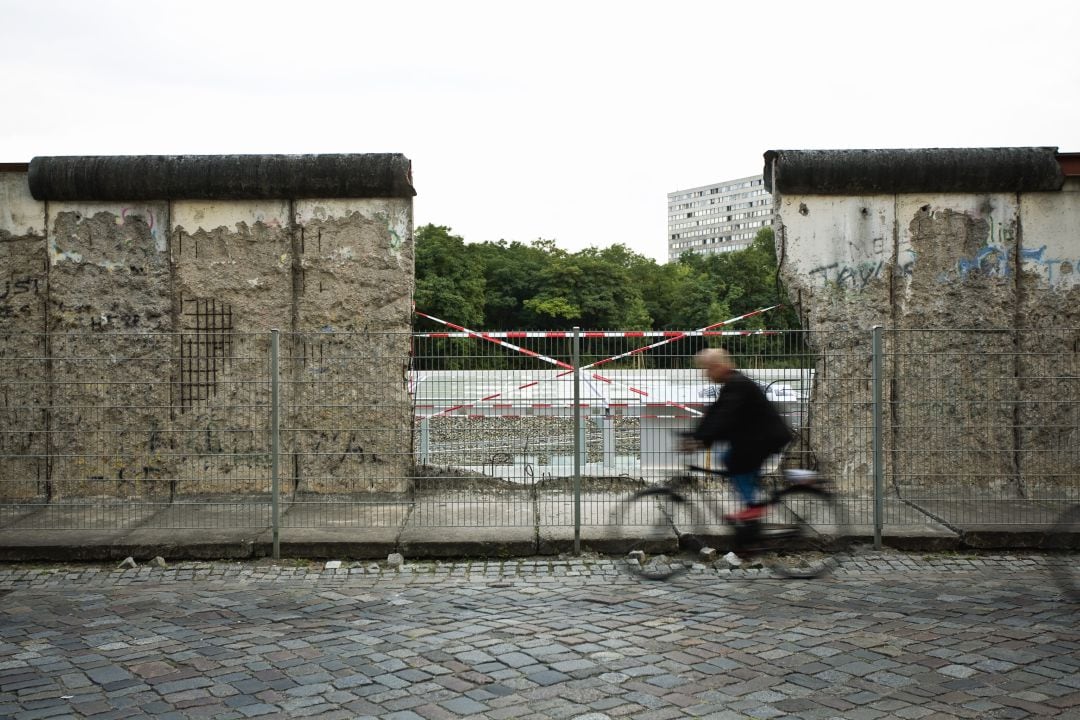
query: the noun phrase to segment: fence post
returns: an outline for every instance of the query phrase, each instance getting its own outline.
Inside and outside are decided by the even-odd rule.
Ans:
[[[421,464],[425,465],[429,464],[430,444],[430,417],[424,417],[420,423],[420,446],[419,451],[420,457],[419,459]]]
[[[883,510],[883,470],[882,421],[883,416],[882,399],[882,325],[874,325],[872,331],[872,381],[873,393],[872,410],[873,414],[872,435],[872,459],[874,490],[873,522],[874,526],[874,549],[879,551],[882,547]]]
[[[581,454],[582,450],[581,433],[582,428],[580,394],[580,328],[576,325],[573,329],[572,359],[573,371],[573,390],[574,478],[574,555],[580,555],[581,513]]]
[[[272,539],[272,555],[275,560],[280,559],[279,515],[280,511],[280,471],[279,460],[280,438],[279,403],[279,329],[271,329],[270,373],[271,395],[270,429],[271,449]]]
[[[614,418],[611,413],[610,407],[605,407],[605,414],[594,419],[602,430],[603,456],[603,463],[606,468],[614,468],[617,466],[616,455],[616,442]]]

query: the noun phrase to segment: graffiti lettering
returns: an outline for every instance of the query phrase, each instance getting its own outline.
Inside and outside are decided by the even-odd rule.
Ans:
[[[335,432],[329,435],[321,432],[314,448],[314,454],[319,455],[324,440],[332,446],[344,445],[334,467],[340,467],[345,461],[350,459],[357,464],[373,463],[380,464],[384,462],[376,453],[368,451],[357,442],[354,432],[350,434],[343,444],[341,433]]]
[[[1010,250],[995,246],[985,246],[977,251],[973,257],[959,259],[956,264],[956,271],[961,279],[965,279],[974,272],[987,277],[1008,277],[1010,273]]]
[[[127,328],[134,328],[139,327],[142,321],[142,316],[138,314],[125,314],[117,315],[104,313],[96,316],[91,316],[90,321],[91,327],[95,329],[101,329],[111,324],[114,325],[119,324]]]
[[[366,462],[377,463],[383,462],[374,452],[366,452],[362,446],[355,442],[353,438],[351,438],[338,463],[344,462],[349,455],[353,456],[359,464],[365,464]]]
[[[1007,278],[1013,274],[1014,254],[1010,247],[997,245],[987,245],[976,251],[972,256],[958,259],[954,271],[947,271],[940,276],[941,281],[946,282],[956,279],[966,280],[973,275],[985,277]],[[1020,259],[1024,270],[1042,275],[1048,283],[1053,284],[1064,279],[1064,276],[1072,274],[1080,258],[1072,259],[1048,256],[1046,245],[1036,249],[1020,249]]]
[[[854,266],[848,266],[843,268],[838,272],[836,282],[841,285],[849,285],[854,288],[860,290],[864,289],[872,280],[878,276],[883,266],[883,261],[864,263]]]
[[[1024,267],[1034,266],[1038,270],[1044,269],[1047,281],[1052,284],[1063,279],[1064,275],[1072,274],[1080,261],[1080,257],[1072,260],[1067,259],[1046,257],[1046,245],[1036,250],[1021,249],[1021,259]]]
[[[22,294],[31,293],[37,294],[39,291],[39,278],[34,276],[12,276],[12,278],[4,281],[0,288],[0,301],[4,301],[13,296]]]
[[[888,272],[888,267],[884,260],[847,264],[836,262],[814,268],[808,273],[811,278],[819,278],[823,287],[832,286],[859,291],[865,290],[872,282]],[[896,266],[895,273],[899,276],[908,276],[912,274],[914,260],[912,259]]]

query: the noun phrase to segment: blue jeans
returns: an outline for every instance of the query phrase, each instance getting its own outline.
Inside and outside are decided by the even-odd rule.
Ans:
[[[760,475],[760,468],[749,472],[729,475],[730,479],[743,502],[747,505],[751,505],[756,504],[757,499]],[[729,449],[724,452],[723,459],[724,465],[727,466],[731,451]]]

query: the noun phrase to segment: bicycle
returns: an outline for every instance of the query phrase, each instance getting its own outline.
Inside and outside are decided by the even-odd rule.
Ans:
[[[851,537],[843,504],[828,480],[810,470],[788,470],[762,479],[767,491],[764,518],[753,522],[734,522],[723,515],[721,493],[709,486],[708,479],[714,476],[727,477],[726,471],[687,465],[686,471],[672,476],[663,484],[638,491],[620,504],[614,520],[620,529],[642,528],[632,532],[625,566],[633,574],[652,580],[667,579],[691,569],[695,563],[706,562],[711,554],[702,550],[724,548],[740,556],[751,555],[763,557],[773,572],[787,578],[816,578],[831,572],[849,547]]]
[[[1051,575],[1063,594],[1074,602],[1080,603],[1080,557],[1076,552],[1080,547],[1080,504],[1074,504],[1061,513],[1051,530],[1051,537],[1056,545],[1066,548],[1069,553],[1053,560],[1050,565]]]

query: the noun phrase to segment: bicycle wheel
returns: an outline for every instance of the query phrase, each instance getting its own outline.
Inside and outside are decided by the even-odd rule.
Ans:
[[[701,509],[684,496],[666,487],[643,489],[620,503],[614,520],[622,537],[626,542],[626,569],[634,575],[653,580],[668,579],[690,570],[704,544],[699,535],[692,531],[700,526]]]
[[[843,554],[849,549],[850,533],[843,505],[834,493],[815,487],[794,487],[783,492],[778,501],[770,506],[761,531],[761,543],[768,552],[766,561],[777,575],[790,578],[815,578],[829,573],[837,567]]]
[[[1080,504],[1067,508],[1060,516],[1051,530],[1051,537],[1057,547],[1067,548],[1067,553],[1050,559],[1050,568],[1053,579],[1065,596],[1073,602],[1080,602],[1080,557],[1076,552],[1080,545]]]

